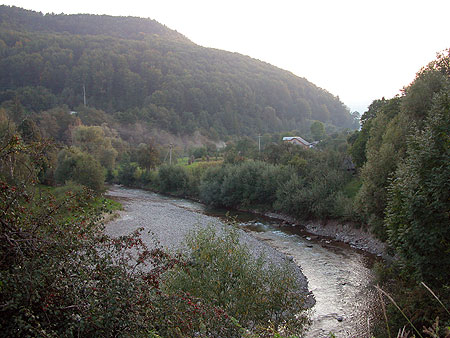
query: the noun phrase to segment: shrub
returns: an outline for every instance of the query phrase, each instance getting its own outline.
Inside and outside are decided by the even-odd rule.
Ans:
[[[256,206],[262,206],[270,209],[276,197],[276,192],[279,186],[289,175],[289,171],[284,167],[270,164],[258,161],[249,161],[234,165],[227,165],[220,168],[214,168],[210,169],[203,175],[200,186],[200,196],[206,203],[221,206],[234,207],[239,206],[243,207]]]
[[[276,200],[274,204],[275,209],[300,219],[319,218],[325,218],[329,217],[338,218],[344,216],[341,212],[342,210],[337,204],[337,198],[341,199],[340,192],[347,179],[345,174],[339,170],[326,168],[322,169],[319,166],[311,168],[306,176],[300,176],[293,174],[289,180],[279,186]]]
[[[199,195],[202,201],[208,205],[221,206],[223,205],[222,196],[222,187],[223,181],[227,174],[227,170],[225,166],[218,167],[209,167],[206,171],[202,176],[199,188]]]
[[[277,331],[283,329],[284,334],[301,334],[308,320],[304,312],[304,298],[303,291],[296,278],[296,274],[292,265],[287,262],[283,265],[277,266],[267,263],[266,258],[262,256],[254,257],[246,246],[240,242],[238,230],[228,226],[223,227],[219,233],[211,226],[192,233],[187,239],[189,253],[186,258],[189,264],[179,266],[175,269],[168,272],[164,275],[163,289],[170,294],[175,294],[180,290],[204,300],[208,304],[222,308],[238,320],[241,325],[252,330],[259,330],[270,327],[270,322],[276,327]]]
[[[187,188],[188,180],[188,175],[186,170],[184,167],[173,165],[164,165],[159,168],[158,175],[159,188],[162,192],[167,193],[171,193],[180,195],[184,194]]]
[[[127,186],[136,186],[137,182],[140,177],[140,169],[137,163],[135,162],[125,162],[120,165],[117,178],[118,182]]]
[[[60,184],[65,184],[65,182],[71,180],[87,187],[96,192],[101,192],[104,188],[105,175],[104,170],[98,161],[90,155],[74,147],[72,148],[61,150],[58,156],[58,163],[55,172],[55,181]]]
[[[222,309],[205,304],[202,300],[180,292],[169,296],[159,291],[159,279],[162,272],[181,262],[157,247],[150,250],[141,241],[139,232],[118,238],[109,238],[104,234],[97,215],[99,211],[90,207],[90,197],[84,193],[74,195],[69,193],[64,200],[58,202],[49,195],[32,203],[27,203],[28,193],[2,182],[0,204],[2,208],[0,242],[0,289],[0,324],[4,337],[71,337],[75,336],[126,337],[148,336],[153,337],[192,337],[197,332],[204,332],[215,337],[238,337],[239,329]],[[12,205],[7,211],[5,205]],[[146,269],[139,268],[148,265]]]

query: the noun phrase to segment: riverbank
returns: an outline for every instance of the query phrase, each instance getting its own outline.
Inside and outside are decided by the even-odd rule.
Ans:
[[[336,241],[346,243],[353,247],[387,259],[386,244],[377,239],[373,234],[353,223],[348,223],[336,220],[321,220],[300,222],[291,217],[270,212],[258,213],[268,217],[284,221],[284,226],[288,227],[291,226],[303,228],[306,231],[316,236],[327,237]],[[252,211],[257,213],[257,211]]]
[[[156,240],[164,247],[172,251],[185,251],[184,242],[186,235],[197,227],[213,226],[218,229],[225,224],[216,218],[202,214],[200,208],[196,209],[192,203],[184,203],[180,201],[173,203],[170,198],[141,190],[123,188],[116,186],[112,186],[107,193],[108,197],[121,201],[124,209],[118,212],[118,217],[106,224],[106,233],[114,237],[128,234],[139,228],[143,227],[142,240],[150,247],[154,245]],[[278,265],[287,262],[294,267],[297,279],[302,288],[307,307],[312,307],[315,303],[314,297],[308,289],[308,282],[302,271],[301,267],[289,260],[287,256],[268,245],[239,229],[240,241],[247,246],[256,257],[262,254],[266,257],[267,261]]]
[[[369,231],[358,225],[353,222],[348,222],[336,220],[321,220],[299,221],[290,216],[272,212],[264,212],[253,209],[239,209],[238,207],[237,211],[247,212],[283,221],[284,226],[288,227],[295,226],[313,235],[348,244],[352,247],[386,259],[390,258],[386,251],[386,244],[379,240]],[[157,192],[160,194],[180,198],[188,199],[198,203],[204,203],[200,199],[184,195],[180,196],[168,193],[164,193]],[[147,189],[142,190],[153,192]]]

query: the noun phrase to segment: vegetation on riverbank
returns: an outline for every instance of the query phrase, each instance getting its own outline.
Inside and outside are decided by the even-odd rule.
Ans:
[[[74,183],[56,188],[42,187],[42,181],[48,178],[48,164],[53,145],[42,140],[25,140],[12,124],[1,125],[0,152],[0,335],[10,337],[184,337],[203,336],[226,337],[287,337],[290,333],[300,334],[307,323],[303,305],[303,294],[297,290],[288,267],[262,266],[263,258],[254,261],[247,248],[239,244],[231,231],[224,237],[215,236],[215,241],[224,245],[211,246],[213,242],[204,240],[205,233],[200,232],[190,239],[196,245],[190,257],[177,256],[165,251],[156,242],[150,249],[142,241],[139,231],[119,238],[110,238],[104,234],[101,215],[118,207],[116,203],[106,201],[92,190]],[[227,302],[217,301],[215,296],[205,292],[205,287],[194,290],[186,290],[176,281],[192,274],[197,275],[196,282],[206,287],[214,279],[219,295],[226,296],[220,290],[225,289]],[[200,267],[209,271],[206,275],[198,273]],[[240,297],[244,290],[247,297]],[[235,308],[230,304],[242,304]]]
[[[425,282],[443,299],[450,299],[448,282],[450,278],[449,239],[450,146],[448,141],[450,133],[450,81],[449,50],[418,72],[415,81],[404,90],[404,94],[389,100],[375,100],[362,119],[362,130],[349,135],[336,135],[323,140],[318,148],[306,150],[285,144],[271,144],[258,153],[255,147],[246,147],[247,153],[232,147],[224,154],[224,164],[192,170],[183,166],[165,166],[144,184],[149,187],[165,193],[195,197],[209,204],[236,208],[251,208],[282,212],[298,219],[331,218],[354,220],[374,233],[388,244],[395,260],[381,269],[380,280],[418,327],[430,326],[438,316],[441,321],[440,335],[444,335],[445,327],[449,325],[449,316],[422,287],[420,283]],[[391,330],[396,331],[404,325],[404,318],[391,303],[388,307]],[[357,166],[359,176],[347,173],[343,165],[347,148]]]
[[[445,330],[450,326],[450,316],[420,283],[424,282],[446,303],[450,298],[450,202],[450,142],[450,49],[438,55],[437,59],[419,71],[414,81],[404,89],[403,95],[389,100],[383,99],[374,101],[362,118],[362,130],[355,134],[350,152],[360,168],[362,184],[356,199],[356,209],[370,229],[387,242],[396,258],[393,264],[381,269],[380,280],[417,328],[430,327],[439,316],[440,328],[436,336],[446,336]],[[388,308],[391,334],[395,334],[405,323],[404,318],[391,303]],[[411,327],[405,331],[412,331]]]

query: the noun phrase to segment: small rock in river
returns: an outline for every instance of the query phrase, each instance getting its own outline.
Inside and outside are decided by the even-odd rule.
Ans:
[[[343,320],[343,317],[342,316],[338,316],[337,318],[336,316],[336,320],[340,322],[344,321]]]

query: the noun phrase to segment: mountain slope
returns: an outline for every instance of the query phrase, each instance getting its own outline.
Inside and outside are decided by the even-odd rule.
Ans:
[[[148,128],[155,127],[177,134],[191,134],[197,130],[214,138],[222,138],[227,135],[242,135],[308,128],[307,120],[318,120],[329,123],[341,128],[351,128],[355,123],[348,110],[339,99],[302,78],[263,62],[238,54],[198,46],[180,34],[150,19],[88,15],[46,15],[13,7],[0,6],[0,102],[10,102],[18,97],[25,109],[40,112],[65,103],[71,109],[81,109],[85,89],[87,105],[107,112],[109,117],[120,123],[145,122]]]

